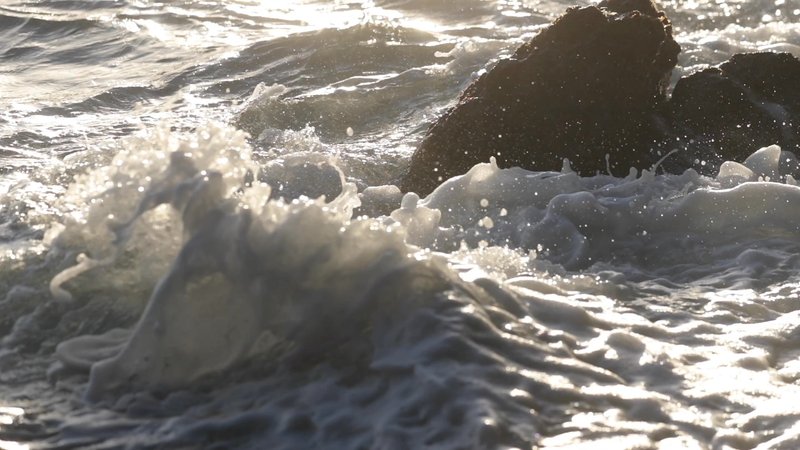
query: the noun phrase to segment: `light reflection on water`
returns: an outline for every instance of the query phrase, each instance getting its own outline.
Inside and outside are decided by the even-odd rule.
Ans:
[[[7,425],[12,425],[18,421],[26,413],[22,408],[6,406],[0,406],[0,434],[2,431],[2,426]],[[0,439],[0,450],[28,450],[31,446],[20,442],[4,440]]]
[[[0,449],[5,450],[29,450],[30,446],[26,444],[23,444],[19,442],[7,441],[0,440]]]
[[[0,406],[0,425],[9,425],[13,423],[20,417],[24,414],[24,409],[16,407]]]

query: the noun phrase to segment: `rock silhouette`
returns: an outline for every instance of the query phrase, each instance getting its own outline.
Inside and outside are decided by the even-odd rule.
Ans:
[[[607,0],[594,7],[571,8],[555,22],[518,49],[511,58],[503,60],[464,90],[457,104],[433,124],[413,156],[407,173],[400,182],[400,189],[426,195],[447,178],[465,173],[475,164],[485,162],[494,156],[501,167],[517,166],[533,170],[560,170],[566,157],[574,170],[585,176],[608,171],[615,175],[626,175],[631,167],[650,168],[671,150],[679,150],[665,160],[662,169],[678,173],[690,167],[710,174],[725,159],[743,159],[759,147],[776,143],[796,149],[797,145],[800,92],[799,61],[791,55],[766,53],[738,55],[718,68],[708,69],[680,80],[670,101],[667,97],[668,82],[681,47],[674,41],[670,22],[651,0]]]

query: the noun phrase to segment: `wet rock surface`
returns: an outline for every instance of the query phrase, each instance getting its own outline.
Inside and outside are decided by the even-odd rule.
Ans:
[[[648,169],[674,150],[660,167],[674,173],[690,168],[712,175],[724,160],[741,160],[760,147],[778,143],[786,150],[797,150],[800,118],[800,60],[789,54],[762,53],[737,55],[717,68],[711,68],[681,79],[668,100],[667,84],[681,47],[673,40],[670,20],[649,0],[610,0],[591,7],[573,8],[516,51],[512,57],[501,61],[466,89],[455,106],[433,124],[411,160],[409,170],[400,183],[401,189],[426,195],[444,180],[464,173],[475,164],[495,157],[500,168],[516,166],[532,170],[561,170],[565,157],[580,175],[609,172],[618,176],[626,175],[631,168]]]
[[[689,143],[684,151],[695,159],[707,159],[715,164],[706,164],[712,169],[724,160],[741,161],[758,148],[776,143],[786,151],[797,152],[800,133],[800,61],[788,53],[753,53],[736,55],[718,67],[706,69],[679,80],[670,99],[668,111],[674,134],[688,138]]]
[[[501,167],[517,166],[540,170],[560,170],[564,158],[569,158],[580,172],[589,173],[606,170],[606,153],[626,152],[626,159],[611,157],[612,171],[617,163],[623,163],[626,173],[630,164],[644,164],[652,159],[647,146],[639,144],[660,134],[654,112],[664,96],[669,75],[676,63],[680,46],[672,39],[670,22],[653,8],[650,15],[634,10],[619,12],[594,7],[572,8],[553,24],[517,50],[511,58],[503,60],[469,87],[462,95],[457,105],[434,124],[412,159],[409,172],[402,182],[401,189],[427,194],[444,179],[464,173],[475,164],[495,156]]]

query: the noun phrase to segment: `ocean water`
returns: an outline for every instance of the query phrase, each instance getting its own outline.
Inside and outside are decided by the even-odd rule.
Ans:
[[[558,16],[572,2],[540,0],[185,0],[162,2],[143,0],[5,0],[0,2],[0,444],[1,449],[308,449],[466,449],[499,448],[584,449],[800,449],[800,189],[793,178],[780,176],[781,149],[766,141],[747,160],[726,163],[717,177],[633,170],[626,178],[598,175],[501,169],[488,160],[422,199],[393,187],[427,128],[470,81]],[[790,0],[675,0],[663,3],[683,50],[674,78],[724,61],[736,52],[770,50],[800,54],[800,5]]]

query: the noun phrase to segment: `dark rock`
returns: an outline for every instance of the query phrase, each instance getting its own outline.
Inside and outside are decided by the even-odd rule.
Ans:
[[[626,174],[631,166],[646,167],[658,159],[651,153],[655,143],[663,141],[667,133],[657,112],[659,105],[664,102],[668,80],[680,49],[672,37],[670,21],[648,0],[613,0],[602,2],[599,7],[573,8],[516,51],[511,58],[503,60],[467,88],[455,106],[433,125],[412,158],[408,172],[401,182],[401,190],[428,194],[444,179],[464,173],[476,163],[485,162],[494,155],[501,167],[517,166],[538,170],[560,170],[566,157],[581,174],[605,172],[608,164],[613,173]]]
[[[684,142],[690,142],[684,152],[698,160],[711,159],[706,165],[713,172],[718,163],[724,160],[735,160],[742,161],[758,148],[777,143],[785,151],[797,152],[800,134],[800,60],[787,53],[753,53],[736,55],[718,67],[704,70],[681,79],[676,86],[669,104],[668,112],[674,132],[684,137]]]
[[[787,107],[795,114],[800,113],[800,60],[789,53],[778,53],[765,52],[761,53],[736,54],[728,61],[719,66],[723,73],[737,81],[761,97],[765,101],[780,103]]]
[[[655,4],[650,0],[604,0],[598,4],[598,7],[607,9],[616,13],[625,13],[633,11],[640,11],[638,12],[654,17],[659,17],[659,12]]]
[[[671,36],[671,24],[651,0],[604,0],[595,7],[573,8],[467,88],[457,104],[429,129],[422,143],[412,157],[408,172],[400,184],[401,190],[427,194],[443,180],[466,172],[476,163],[488,161],[493,155],[501,167],[517,166],[534,170],[560,170],[565,157],[582,176],[609,171],[616,175],[626,175],[630,167],[648,168],[659,162],[661,170],[678,173],[689,168],[713,176],[725,160],[743,161],[757,149],[776,143],[785,151],[800,153],[800,60],[788,53],[756,53],[736,55],[718,67],[710,68],[679,80],[669,101],[666,97],[667,84],[680,49]]]

